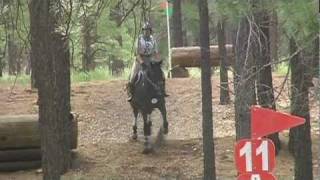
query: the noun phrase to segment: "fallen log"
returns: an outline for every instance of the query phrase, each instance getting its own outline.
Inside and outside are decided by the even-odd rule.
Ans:
[[[179,47],[173,48],[171,49],[171,53],[172,67],[177,67],[175,66],[182,67],[200,67],[201,54],[199,46],[194,46],[190,47]],[[219,66],[220,64],[219,51],[218,46],[214,45],[215,46],[210,46],[210,62],[212,66]],[[234,64],[234,59],[233,46],[229,44],[226,45],[227,55],[227,60],[226,64],[229,66],[233,64]]]
[[[0,116],[0,150],[13,149],[39,148],[40,148],[40,141],[39,124],[37,115],[18,115],[16,116]],[[71,133],[71,149],[75,149],[77,146],[78,126],[76,118],[75,119],[72,115],[71,120],[71,125],[70,129]]]
[[[38,161],[27,161],[11,162],[1,162],[0,165],[0,171],[4,172],[9,172],[23,170],[33,169],[40,168],[41,166],[41,160],[36,160]]]
[[[10,162],[27,161],[32,161],[41,160],[41,152],[40,148],[36,148],[38,149],[23,149],[5,150],[1,150],[0,153],[0,163],[5,162]]]

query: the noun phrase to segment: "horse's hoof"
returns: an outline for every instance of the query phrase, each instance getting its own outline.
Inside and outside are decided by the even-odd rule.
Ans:
[[[135,140],[136,141],[138,137],[137,134],[133,134],[132,136],[132,140]]]
[[[153,148],[145,148],[142,153],[145,154],[149,154],[153,152],[154,151]]]

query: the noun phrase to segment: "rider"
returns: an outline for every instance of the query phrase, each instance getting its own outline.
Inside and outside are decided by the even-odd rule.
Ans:
[[[148,66],[153,62],[160,62],[160,56],[159,52],[157,48],[157,43],[155,39],[153,38],[152,33],[152,27],[150,23],[146,21],[143,26],[142,31],[143,29],[143,34],[139,35],[138,40],[137,52],[136,61],[134,62],[130,77],[130,79],[128,85],[128,97],[129,95],[128,101],[131,101],[134,90],[134,81],[136,76],[143,64],[147,66]],[[161,82],[156,82],[160,85],[162,92],[165,96],[169,96],[165,93],[165,78],[163,73]]]

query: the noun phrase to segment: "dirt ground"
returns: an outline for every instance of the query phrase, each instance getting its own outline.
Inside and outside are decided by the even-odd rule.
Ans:
[[[201,117],[201,102],[200,79],[186,78],[188,79],[171,79],[166,82],[170,96],[167,100],[167,106],[169,125],[169,133],[163,145],[150,155],[143,155],[142,126],[141,120],[139,124],[139,133],[140,137],[137,142],[130,140],[133,116],[129,105],[126,101],[125,85],[125,81],[112,81],[94,82],[77,84],[72,87],[72,110],[79,115],[79,144],[75,154],[72,170],[65,175],[63,179],[83,179],[96,180],[105,179],[201,179],[202,173],[203,161],[201,132],[202,128]],[[237,174],[233,159],[233,149],[235,141],[234,114],[234,104],[219,106],[219,77],[214,77],[212,81],[213,87],[213,107],[217,173],[220,180],[234,180]],[[36,98],[37,94],[26,87],[16,86],[13,90],[8,86],[1,86],[0,91],[0,100],[1,104],[0,115],[9,115],[37,113]],[[283,149],[278,157],[275,174],[279,180],[293,179],[293,158],[287,151],[288,130],[280,135],[283,143]],[[319,129],[317,123],[318,108],[313,89],[311,89],[310,101],[312,123],[313,151],[315,174],[318,163],[316,159],[319,151]],[[41,179],[41,175],[34,170],[9,173],[0,173],[0,180],[34,180]],[[279,97],[277,107],[283,111],[289,111],[288,85],[284,84],[284,89]],[[155,112],[152,117],[154,123],[153,130],[154,137],[158,130],[161,123],[159,112]],[[281,90],[283,77],[275,77],[276,95]]]

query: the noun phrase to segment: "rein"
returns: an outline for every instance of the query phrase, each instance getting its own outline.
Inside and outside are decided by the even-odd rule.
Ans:
[[[147,75],[145,72],[146,71],[142,71],[144,75],[144,76],[149,83],[156,89],[154,90],[160,91],[160,89],[159,85],[158,85],[151,80]]]

